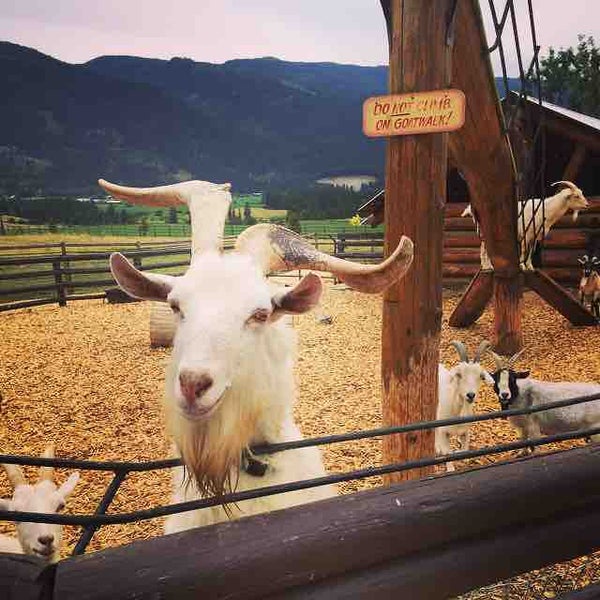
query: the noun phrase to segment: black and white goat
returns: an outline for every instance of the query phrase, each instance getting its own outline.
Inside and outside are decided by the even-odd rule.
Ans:
[[[530,371],[517,371],[513,368],[523,350],[506,359],[491,351],[496,364],[496,370],[492,375],[494,382],[494,389],[503,410],[529,408],[559,400],[600,393],[600,384],[585,382],[549,382],[537,380],[529,377]],[[523,440],[538,438],[542,436],[575,431],[600,426],[600,399],[584,403],[542,411],[527,415],[510,416],[508,420]],[[596,441],[600,436],[594,436]]]
[[[580,302],[585,306],[586,302],[589,302],[590,309],[596,318],[600,319],[600,259],[595,256],[590,257],[585,255],[577,261],[582,265],[582,276],[579,285]]]
[[[462,342],[453,340],[452,344],[458,353],[460,362],[450,370],[440,363],[438,373],[438,402],[436,420],[469,416],[473,414],[474,403],[482,383],[494,383],[486,370],[481,366],[480,361],[483,354],[490,346],[489,342],[484,341],[479,346],[475,353],[472,361],[469,360],[466,347]],[[470,424],[461,424],[437,428],[435,432],[435,448],[437,456],[451,453],[450,436],[457,436],[462,450],[468,449],[470,436]],[[454,471],[454,466],[451,461],[446,464],[447,471]]]

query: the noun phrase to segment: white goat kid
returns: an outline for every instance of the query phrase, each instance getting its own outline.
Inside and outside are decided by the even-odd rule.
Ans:
[[[113,196],[136,203],[163,205],[186,203],[190,208],[192,228],[192,264],[184,276],[174,277],[140,272],[120,254],[111,255],[111,270],[120,287],[134,297],[168,302],[175,314],[177,322],[171,361],[166,378],[165,408],[170,432],[191,479],[184,483],[184,468],[173,469],[173,502],[190,500],[235,489],[239,491],[325,475],[318,448],[296,449],[277,453],[258,465],[265,475],[256,477],[255,468],[245,468],[246,459],[257,463],[247,452],[253,445],[294,440],[302,437],[293,419],[295,342],[294,332],[284,315],[305,313],[317,305],[323,288],[319,276],[309,272],[294,288],[273,287],[265,276],[271,272],[298,269],[326,270],[360,292],[378,293],[402,277],[412,262],[413,244],[403,237],[394,253],[380,265],[364,265],[338,259],[318,252],[300,236],[280,226],[261,224],[249,228],[238,237],[233,253],[221,254],[221,236],[231,197],[228,184],[190,182],[148,189],[127,188],[99,181]],[[332,485],[242,502],[238,505],[242,515],[254,514],[328,497],[336,493]],[[227,519],[227,511],[222,506],[172,516],[166,520],[165,533],[174,532]]]
[[[539,199],[530,199],[519,202],[519,212],[524,214],[517,219],[517,234],[520,241],[520,259],[526,270],[533,270],[532,257],[535,242],[540,241],[547,235],[554,224],[570,210],[573,212],[573,221],[576,221],[580,210],[588,209],[589,204],[581,189],[569,181],[559,181],[552,184],[554,186],[561,186],[557,193],[543,200],[543,211]],[[485,247],[485,242],[481,243],[481,268],[488,271],[493,268]],[[460,216],[471,216],[479,232],[479,224],[472,207],[469,204]],[[530,224],[534,210],[535,216]],[[524,233],[523,222],[525,226],[525,235]]]
[[[470,362],[465,345],[461,342],[453,341],[452,344],[456,349],[460,359],[459,363],[449,370],[440,362],[438,374],[438,404],[436,416],[436,420],[469,416],[473,415],[474,403],[482,383],[492,384],[493,380],[484,368],[479,364],[483,354],[490,346],[489,342],[482,341]],[[469,449],[470,431],[471,425],[467,423],[437,428],[435,432],[435,448],[437,456],[451,453],[451,437],[457,435],[461,450]],[[446,467],[448,472],[455,471],[453,462],[447,462]]]
[[[64,483],[58,488],[54,481],[54,471],[52,467],[41,467],[38,481],[34,484],[28,484],[22,469],[16,465],[3,464],[4,468],[14,489],[12,499],[0,499],[0,506],[3,510],[31,512],[52,514],[61,511],[64,507],[67,499],[72,493],[79,479],[79,472],[72,473]],[[4,535],[0,536],[0,551],[36,555],[51,563],[56,562],[59,558],[62,535],[62,526],[57,524],[51,524],[27,522],[16,522],[17,538]],[[53,445],[49,445],[41,456],[45,458],[54,458],[54,453]]]
[[[550,402],[600,393],[600,384],[584,382],[549,382],[537,380],[529,377],[529,371],[517,372],[513,367],[523,351],[506,359],[492,352],[496,365],[496,370],[492,375],[494,382],[494,389],[503,410],[535,407]],[[538,438],[542,436],[575,431],[582,429],[600,427],[600,399],[575,405],[538,412],[528,415],[509,416],[508,420],[517,431],[522,440]],[[600,440],[600,434],[592,437],[596,441]]]

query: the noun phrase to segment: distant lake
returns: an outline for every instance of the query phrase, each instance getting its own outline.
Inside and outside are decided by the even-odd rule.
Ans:
[[[372,184],[378,181],[377,177],[365,175],[349,175],[347,176],[337,176],[328,178],[324,178],[317,180],[317,183],[333,185],[334,186],[346,186],[356,191],[360,191],[362,184]]]

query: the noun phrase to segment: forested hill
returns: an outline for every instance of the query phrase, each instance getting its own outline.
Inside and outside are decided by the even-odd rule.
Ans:
[[[0,194],[25,193],[88,193],[97,190],[94,183],[98,177],[141,184],[161,183],[190,177],[218,181],[231,181],[238,190],[266,189],[275,186],[301,186],[320,177],[343,174],[382,175],[384,142],[365,138],[361,130],[361,104],[366,97],[386,92],[387,68],[318,63],[291,63],[272,58],[234,60],[218,65],[178,58],[163,60],[128,57],[99,57],[81,66],[65,63],[25,47],[0,41],[0,75],[5,91],[0,100]]]

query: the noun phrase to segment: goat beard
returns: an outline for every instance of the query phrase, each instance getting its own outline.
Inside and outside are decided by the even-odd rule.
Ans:
[[[219,497],[236,490],[243,451],[253,442],[253,435],[256,430],[256,416],[239,402],[229,402],[224,398],[222,404],[214,415],[205,422],[190,422],[180,418],[174,430],[175,441],[184,463],[186,471],[186,485],[194,485],[202,496],[212,496]]]

